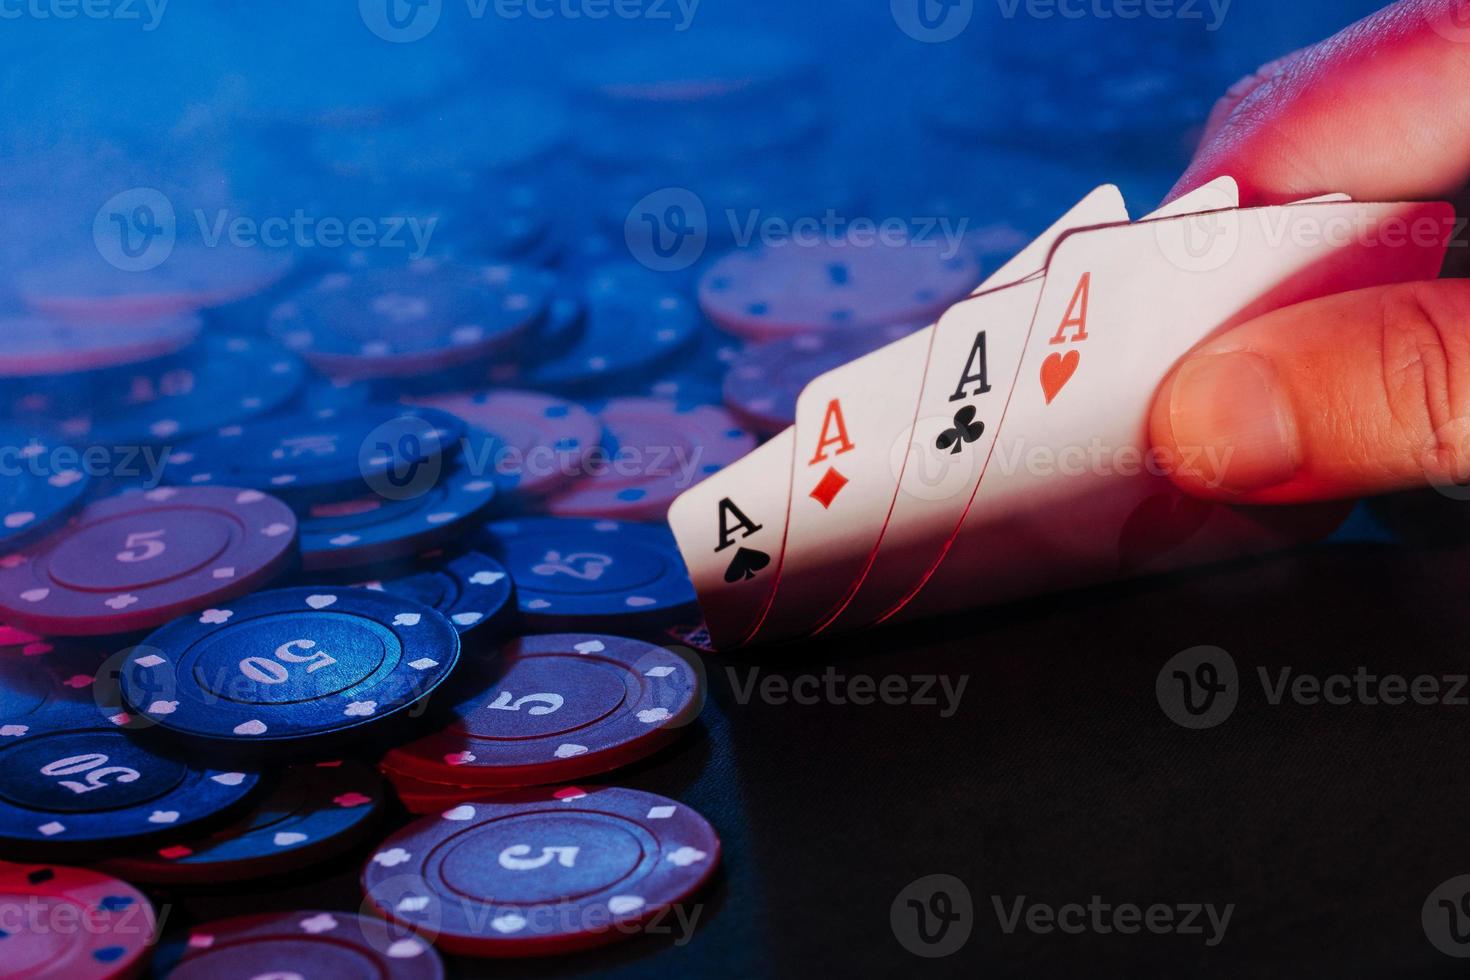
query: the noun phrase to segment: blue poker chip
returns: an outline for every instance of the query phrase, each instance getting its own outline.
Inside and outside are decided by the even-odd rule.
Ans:
[[[287,767],[252,811],[234,823],[205,836],[167,839],[150,850],[101,861],[98,867],[127,880],[148,883],[208,884],[266,877],[317,864],[343,852],[369,835],[382,815],[387,790],[379,774],[363,762],[331,761]]]
[[[521,380],[525,386],[554,391],[585,392],[592,388],[605,393],[609,386],[627,385],[653,374],[695,344],[701,323],[696,306],[668,282],[638,266],[613,265],[596,270],[586,282],[586,320],[580,340],[555,358],[530,369]]]
[[[179,619],[155,631],[130,652],[118,675],[122,702],[165,734],[198,746],[211,745],[220,750],[294,754],[348,737],[358,742],[376,729],[394,729],[450,675],[460,656],[459,633],[438,611],[410,599],[362,589],[321,587],[262,591]]]
[[[77,725],[0,745],[0,853],[9,858],[33,859],[43,854],[61,859],[83,859],[168,834],[185,832],[227,818],[252,800],[260,778],[253,773],[211,768],[156,753],[114,723],[99,719],[90,726]]]
[[[91,483],[77,453],[32,431],[6,425],[0,427],[0,508],[0,548],[11,548],[34,539],[62,522],[83,500]]]
[[[415,468],[456,452],[466,426],[455,416],[432,409],[372,404],[359,409],[286,414],[229,426],[178,447],[167,456],[164,479],[178,485],[226,485],[267,491],[293,503],[335,499],[372,490],[385,482],[406,483],[413,479]]]
[[[623,632],[656,628],[698,616],[695,592],[671,532],[660,526],[591,519],[533,518],[498,521],[487,526],[483,546],[506,566],[515,582],[518,604],[526,629],[535,632],[590,631]]]
[[[510,575],[497,561],[478,551],[470,550],[459,554],[427,553],[411,561],[367,570],[370,575],[347,575],[351,585],[411,599],[441,612],[461,634],[477,631],[477,636],[500,634],[515,619],[514,584]]]
[[[448,370],[487,360],[497,353],[514,347],[542,316],[547,300],[545,280],[537,269],[503,263],[473,264],[426,260],[395,268],[385,267],[327,274],[292,294],[271,311],[265,329],[289,348],[302,353],[314,368],[332,377],[355,379],[404,378]]]
[[[118,717],[115,697],[109,695],[108,653],[103,647],[30,634],[7,626],[0,626],[0,741],[18,741]]]
[[[242,336],[209,335],[178,359],[140,367],[123,377],[118,396],[93,406],[89,416],[66,422],[65,435],[93,444],[125,445],[170,443],[187,439],[276,410],[294,398],[305,380],[305,368],[296,356],[264,340]]]
[[[466,529],[483,519],[498,497],[494,469],[493,438],[473,431],[463,440],[467,450],[457,458],[432,461],[418,467],[414,480],[396,489],[381,487],[372,494],[312,505],[299,518],[302,567],[308,571],[346,569],[407,558],[460,539]]]

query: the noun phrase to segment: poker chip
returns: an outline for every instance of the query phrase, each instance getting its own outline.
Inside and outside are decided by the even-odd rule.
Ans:
[[[603,517],[634,521],[663,521],[671,504],[685,490],[755,449],[756,442],[723,408],[701,405],[686,408],[663,400],[626,398],[607,401],[597,414],[607,434],[604,457],[589,460],[587,478],[548,499],[545,507],[552,515],[566,517]]]
[[[452,671],[461,654],[458,632],[438,611],[411,600],[370,590],[293,588],[256,593],[172,622],[154,632],[130,652],[118,678],[123,702],[170,734],[222,748],[290,752],[349,736],[358,739],[375,727],[387,725],[424,700]]]
[[[815,70],[816,63],[809,49],[792,39],[764,33],[729,30],[687,37],[680,45],[653,43],[608,46],[577,60],[572,66],[573,80],[583,89],[609,101],[631,104],[640,108],[652,103],[684,104],[713,101],[765,93],[782,95],[792,83]]]
[[[687,661],[664,648],[645,642],[606,635],[557,634],[519,638],[500,647],[498,659],[473,662],[475,692],[455,707],[454,720],[441,730],[390,750],[381,762],[384,769],[429,781],[491,787],[513,787],[563,782],[614,769],[648,756],[674,740],[698,715],[704,699],[699,676]]]
[[[201,327],[199,319],[191,315],[133,320],[121,319],[96,322],[76,322],[39,314],[0,317],[0,377],[9,379],[50,375],[71,371],[84,371],[115,367],[161,357],[181,350],[195,339]]]
[[[450,557],[440,552],[429,552],[411,561],[376,572],[373,578],[364,579],[354,576],[351,585],[407,598],[435,609],[446,617],[462,635],[474,630],[490,635],[497,633],[515,618],[514,585],[509,573],[495,560],[477,551],[470,550]]]
[[[385,980],[443,980],[445,967],[435,950],[420,936],[394,929],[381,920],[339,911],[296,911],[234,917],[201,924],[190,931],[182,957],[168,976],[173,980],[218,980],[223,977],[281,978],[328,977],[370,977]]]
[[[71,257],[61,262],[24,271],[18,277],[17,288],[24,301],[38,312],[82,321],[167,317],[231,303],[259,293],[285,278],[293,264],[289,250],[206,245],[201,242],[175,242],[159,265],[143,271],[118,265],[94,252]],[[115,324],[98,323],[114,330]]]
[[[874,242],[866,245],[844,239],[807,245],[787,244],[730,252],[713,263],[701,278],[698,289],[700,306],[708,317],[726,331],[753,341],[773,340],[796,334],[881,326],[894,323],[928,323],[969,293],[981,279],[977,261],[967,250],[950,256],[940,241]]]
[[[863,356],[913,331],[910,325],[896,325],[869,331],[841,331],[818,334],[807,334],[747,347],[735,360],[727,372],[722,389],[724,404],[746,428],[766,436],[773,435],[794,424],[797,400],[801,392],[817,377]]]
[[[696,608],[695,592],[672,534],[662,527],[610,521],[532,517],[491,523],[486,529],[483,546],[509,570],[515,582],[519,608],[526,628],[540,632],[585,630],[631,632],[688,617]]]
[[[386,840],[363,869],[362,882],[368,901],[385,917],[432,934],[436,945],[446,952],[475,956],[527,956],[570,952],[615,942],[694,895],[710,880],[720,862],[720,840],[705,819],[681,802],[621,787],[567,787],[516,792],[455,806],[441,814],[420,819]]]
[[[152,751],[119,725],[128,722],[123,715],[111,720],[73,726],[13,742],[0,740],[0,847],[8,857],[49,854],[61,859],[96,857],[166,835],[182,833],[225,819],[252,801],[260,777],[252,773],[209,768]]]
[[[87,869],[35,864],[0,864],[0,904],[19,913],[9,917],[0,933],[0,954],[8,977],[65,977],[69,980],[115,980],[140,976],[151,956],[157,924],[154,910],[147,898],[130,884]]]
[[[109,655],[105,648],[54,638],[43,638],[9,627],[0,627],[0,742],[18,741],[97,721],[117,714],[116,699],[112,696],[108,677],[97,687],[98,673],[107,670]]]
[[[349,379],[406,377],[443,370],[482,360],[511,345],[542,316],[547,300],[544,278],[531,268],[500,264],[472,267],[425,261],[401,268],[379,268],[324,276],[275,307],[269,315],[266,329],[289,349],[302,353],[313,366],[332,377]]]
[[[520,498],[540,498],[586,474],[586,461],[602,441],[602,424],[589,411],[572,402],[539,393],[511,390],[436,395],[413,400],[415,404],[433,407],[455,415],[499,440],[501,458],[495,460],[494,470],[503,487]]]
[[[379,775],[363,763],[338,761],[291,766],[282,771],[277,782],[251,812],[236,823],[203,837],[167,842],[144,853],[111,858],[97,865],[100,869],[138,883],[211,883],[266,877],[318,864],[346,851],[371,833],[385,803],[385,787]]]
[[[374,494],[310,506],[300,519],[300,546],[303,568],[311,572],[351,568],[402,559],[454,542],[471,526],[482,520],[497,498],[496,484],[483,457],[494,451],[478,448],[485,445],[484,438],[472,433],[466,441],[475,448],[456,459],[444,461],[436,481],[431,482],[436,466],[429,464],[419,466],[414,480],[401,488],[380,487]]]
[[[585,322],[579,341],[553,358],[529,369],[521,378],[523,386],[554,391],[584,391],[633,381],[671,360],[694,343],[700,327],[697,309],[670,284],[638,266],[614,265],[595,270],[586,281]]]
[[[154,627],[174,617],[258,589],[286,570],[295,558],[297,522],[289,507],[260,491],[221,487],[163,487],[150,491],[118,495],[89,505],[65,528],[28,549],[0,560],[0,616],[11,624],[43,634],[66,636],[117,634]]]
[[[503,791],[423,780],[390,770],[379,767],[383,775],[391,785],[400,802],[408,812],[418,815],[441,812],[451,806],[471,800],[492,797]]]
[[[418,409],[381,405],[348,410],[289,414],[227,426],[173,450],[166,459],[165,478],[178,485],[228,485],[268,491],[292,502],[337,499],[382,485],[412,482],[415,468],[456,451],[465,425],[453,415],[431,409]]]
[[[300,359],[268,342],[241,336],[207,335],[201,343],[183,352],[179,360],[141,367],[119,380],[119,397],[92,406],[89,412],[62,420],[63,435],[95,444],[136,445],[188,439],[233,423],[271,412],[289,402],[301,388],[305,375]]]
[[[78,456],[35,432],[0,424],[0,469],[4,478],[0,480],[0,549],[9,549],[48,531],[76,509],[92,484]]]

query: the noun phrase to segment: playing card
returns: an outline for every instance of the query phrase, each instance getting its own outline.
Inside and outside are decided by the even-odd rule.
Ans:
[[[681,494],[670,507],[668,519],[697,590],[712,643],[722,649],[740,644],[760,622],[774,590],[787,516],[790,472],[795,441],[793,428],[785,430],[730,466]]]
[[[931,326],[813,380],[798,398],[789,505],[774,598],[755,636],[792,637],[814,629],[840,608],[878,541],[898,483],[898,471],[890,465],[891,449],[910,432],[934,333]],[[1095,190],[989,280],[994,283],[1038,270],[1061,235],[1072,229],[1125,221],[1127,212],[1117,188],[1106,185]],[[1015,333],[1024,332],[1025,320],[1013,324]]]
[[[1231,211],[1080,232],[1065,238],[1053,254],[1009,405],[974,499],[951,535],[883,618],[910,618],[1278,546],[1283,533],[1243,511],[1186,498],[1175,489],[1162,462],[1149,455],[1146,418],[1155,392],[1175,362],[1208,336],[1267,311],[1331,293],[1432,277],[1438,272],[1444,247],[1422,247],[1376,234],[1387,226],[1449,228],[1452,216],[1447,205],[1336,202]],[[1221,460],[1170,460],[1167,465],[1222,466]]]
[[[903,597],[957,526],[973,495],[990,452],[1045,280],[1040,276],[975,297],[950,308],[937,324],[913,420],[882,445],[882,472],[893,475],[883,488],[889,492],[884,520],[857,572],[850,577],[846,594],[816,628],[838,630],[869,624]],[[1186,214],[1233,208],[1238,201],[1238,186],[1228,177],[1206,185],[1168,205],[1153,216]],[[829,550],[817,544],[813,552],[824,557]],[[798,509],[793,495],[793,523]],[[794,547],[788,530],[788,548]]]

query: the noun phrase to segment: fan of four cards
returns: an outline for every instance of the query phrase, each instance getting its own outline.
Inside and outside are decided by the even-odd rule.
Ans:
[[[1149,450],[1148,415],[1154,395],[1176,361],[1208,337],[1264,312],[1329,294],[1437,276],[1454,218],[1444,203],[1360,203],[1339,194],[1265,208],[1240,209],[1236,182],[1224,177],[1133,223],[1116,186],[1100,186],[932,325],[814,379],[798,398],[795,424],[678,498],[668,515],[699,594],[713,643],[720,648],[850,630],[1272,549],[1295,542],[1305,529],[1283,530],[1250,512],[1183,496],[1168,477],[1169,466],[1221,467],[1227,462],[1204,452],[1165,461]],[[1415,234],[1385,234],[1391,225]]]

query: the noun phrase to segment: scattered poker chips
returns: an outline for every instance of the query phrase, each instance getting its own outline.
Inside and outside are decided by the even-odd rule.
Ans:
[[[0,548],[8,549],[47,531],[69,515],[82,501],[92,483],[78,456],[35,432],[8,425],[0,425]]]
[[[336,378],[400,378],[444,370],[483,360],[515,344],[543,313],[547,300],[545,278],[530,268],[512,265],[460,266],[425,260],[402,268],[383,268],[329,274],[291,295],[268,314],[267,330],[288,348],[300,352],[316,369]]]
[[[871,330],[807,334],[748,347],[735,360],[727,372],[722,389],[724,403],[742,425],[765,436],[775,435],[794,423],[797,399],[804,388],[817,377],[867,354],[911,332],[913,328],[906,324]]]
[[[477,448],[456,458],[415,466],[413,479],[401,486],[382,485],[373,494],[313,505],[304,511],[300,523],[300,548],[303,568],[309,571],[340,570],[406,558],[454,541],[482,518],[497,498],[496,483],[484,457],[490,452],[483,437],[474,433],[466,439]]]
[[[205,923],[190,930],[183,955],[168,975],[173,980],[218,980],[223,977],[284,978],[307,977],[371,977],[386,980],[442,980],[445,971],[437,952],[423,939],[376,919],[339,911],[298,911],[234,917]]]
[[[0,615],[11,624],[40,633],[60,636],[116,634],[151,628],[184,613],[239,596],[263,586],[288,569],[295,558],[297,522],[286,505],[260,491],[221,487],[162,487],[150,491],[118,495],[89,505],[65,527],[27,550],[0,560]]]
[[[567,517],[603,517],[634,521],[664,521],[670,505],[682,492],[755,449],[755,440],[722,408],[704,405],[686,406],[658,399],[610,399],[597,414],[606,432],[604,457],[589,460],[587,477],[549,499],[545,507],[553,515]]]
[[[873,242],[868,244],[844,240],[802,245],[792,243],[731,252],[712,263],[699,282],[699,303],[706,315],[724,330],[753,341],[773,340],[802,333],[880,326],[895,323],[927,323],[968,294],[981,280],[977,261],[967,250],[951,256],[940,241]]]
[[[646,757],[674,740],[698,715],[703,703],[702,682],[690,663],[665,648],[636,640],[588,633],[524,637],[501,646],[499,661],[477,661],[474,668],[477,691],[455,708],[455,720],[441,730],[390,750],[381,762],[385,770],[430,782],[487,787],[514,787],[563,782],[614,769]]]
[[[586,460],[601,444],[602,424],[594,415],[575,403],[540,393],[510,390],[440,395],[417,399],[415,403],[443,410],[494,436],[499,441],[498,458],[494,462],[494,473],[504,489],[522,499],[539,498],[587,474]]]
[[[470,550],[451,555],[441,552],[429,552],[410,561],[372,570],[373,578],[348,577],[352,586],[408,598],[435,609],[446,617],[462,635],[475,630],[497,635],[515,619],[514,584],[508,572],[495,560],[477,551]]]
[[[581,337],[571,347],[529,369],[520,379],[523,386],[554,391],[584,392],[595,387],[600,392],[637,381],[694,344],[700,326],[697,308],[666,281],[636,265],[612,265],[595,270],[587,279],[585,323]]]
[[[44,853],[64,859],[111,854],[164,835],[182,833],[227,818],[251,801],[258,788],[259,777],[253,773],[210,768],[156,753],[113,723],[98,721],[90,727],[78,725],[18,741],[0,743],[0,848],[10,857]]]
[[[165,476],[172,483],[186,485],[222,484],[268,491],[292,502],[337,499],[390,483],[411,482],[414,468],[457,450],[465,425],[455,416],[433,410],[380,405],[311,414],[288,414],[227,426],[175,449],[167,458]]]
[[[491,523],[486,529],[483,546],[509,570],[516,585],[518,605],[526,628],[537,632],[590,631],[634,632],[691,617],[697,608],[694,589],[671,533],[666,528],[610,521],[530,517]]]
[[[247,816],[204,837],[167,842],[144,853],[111,858],[98,865],[101,869],[135,882],[208,884],[265,877],[311,866],[340,854],[362,840],[374,829],[384,804],[385,788],[381,778],[369,766],[350,761],[295,765],[283,770],[277,782]]]
[[[371,729],[398,721],[448,677],[460,657],[460,638],[452,624],[436,611],[412,600],[368,590],[295,588],[256,593],[198,615],[180,618],[154,632],[131,651],[119,677],[121,697],[135,712],[172,735],[225,749],[289,753],[347,738],[361,739]]]
[[[64,977],[70,980],[114,980],[141,975],[153,950],[157,924],[154,910],[147,898],[131,885],[95,871],[71,867],[30,864],[0,864],[0,906],[25,912],[8,917],[0,934],[0,958],[8,977]]]
[[[195,339],[200,329],[200,319],[191,315],[143,319],[122,319],[103,321],[72,321],[41,314],[0,317],[0,378],[10,379],[116,367],[160,357],[180,351]]]
[[[718,869],[721,842],[702,816],[675,800],[629,789],[564,787],[511,793],[455,806],[438,815],[423,818],[385,840],[364,868],[361,881],[368,900],[383,916],[433,935],[435,944],[447,952],[475,956],[524,956],[577,951],[617,941],[699,891]]]

